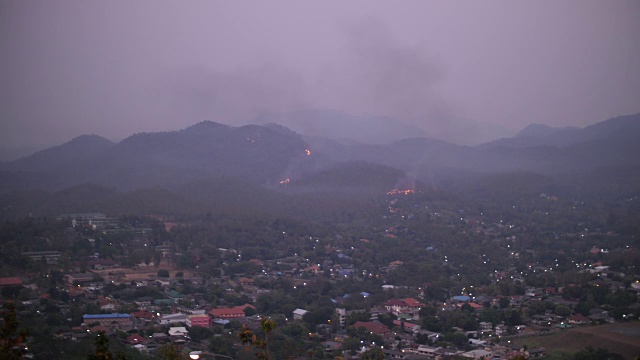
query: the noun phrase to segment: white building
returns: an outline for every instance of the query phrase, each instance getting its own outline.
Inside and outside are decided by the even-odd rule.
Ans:
[[[308,313],[308,311],[300,308],[298,308],[293,311],[293,319],[296,320],[302,320],[304,315],[307,313]]]

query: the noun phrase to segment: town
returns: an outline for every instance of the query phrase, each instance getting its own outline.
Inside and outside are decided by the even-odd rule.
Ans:
[[[26,358],[81,359],[94,352],[95,337],[105,336],[111,352],[132,359],[178,358],[196,353],[236,359],[253,359],[258,351],[273,359],[527,359],[546,358],[571,359],[570,354],[540,345],[566,334],[586,335],[595,332],[617,331],[617,339],[572,349],[576,352],[609,352],[623,359],[638,355],[640,346],[620,334],[632,335],[640,317],[640,257],[634,225],[623,215],[640,199],[632,198],[608,205],[542,194],[490,204],[479,201],[466,203],[445,193],[396,190],[375,201],[365,211],[314,221],[274,218],[241,218],[211,214],[198,218],[153,215],[110,217],[101,213],[60,214],[56,219],[32,218],[1,224],[2,262],[0,284],[4,315],[14,311],[20,328],[27,331],[19,349]],[[268,341],[268,348],[246,343],[239,336],[244,330]],[[266,333],[261,325],[269,318],[276,325]]]

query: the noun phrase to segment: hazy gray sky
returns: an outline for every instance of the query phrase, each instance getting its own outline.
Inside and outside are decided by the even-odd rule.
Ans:
[[[205,119],[234,124],[243,123],[264,112],[317,108],[335,109],[354,114],[386,115],[420,126],[431,119],[454,116],[495,123],[518,129],[534,122],[558,126],[569,125],[583,126],[617,115],[640,112],[640,1],[412,1],[392,2],[370,1],[58,1],[0,0],[0,139],[2,147],[65,142],[76,135],[93,133],[117,140],[135,132],[179,129]]]

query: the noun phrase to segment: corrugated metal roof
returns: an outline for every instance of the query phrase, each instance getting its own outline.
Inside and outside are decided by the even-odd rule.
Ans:
[[[130,318],[130,314],[123,314],[113,313],[111,314],[85,314],[83,315],[83,319],[100,319],[119,318]]]

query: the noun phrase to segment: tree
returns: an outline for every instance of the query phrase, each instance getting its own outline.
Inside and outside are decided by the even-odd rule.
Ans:
[[[113,360],[115,359],[113,355],[109,350],[108,346],[109,344],[109,340],[105,333],[102,331],[97,334],[94,342],[95,346],[95,354],[91,354],[86,358],[89,360]]]
[[[364,352],[362,358],[364,360],[383,360],[385,359],[385,355],[383,351],[381,349],[377,348],[373,348]]]
[[[271,332],[275,329],[277,325],[274,321],[269,318],[263,318],[261,321],[261,329],[265,334],[264,339],[259,339],[245,324],[242,329],[242,330],[238,335],[243,345],[250,347],[254,347],[257,349],[256,356],[257,359],[266,360],[270,360],[269,347],[269,339]]]
[[[188,356],[180,352],[178,348],[172,344],[166,344],[160,348],[160,353],[163,360],[188,360],[189,358]]]
[[[170,276],[168,271],[169,270],[163,269],[157,271],[157,276],[160,278],[169,278],[169,276]]]
[[[27,335],[26,331],[19,329],[15,304],[8,302],[2,306],[3,314],[3,325],[0,329],[0,358],[9,360],[18,359],[22,359],[25,351],[24,346],[22,345]]]
[[[243,311],[245,314],[245,316],[249,317],[255,315],[257,313],[255,309],[252,307],[248,306],[244,308]]]
[[[345,339],[344,340],[342,344],[342,348],[344,351],[348,351],[353,355],[359,350],[360,346],[361,346],[359,340],[353,337],[349,337]]]
[[[529,315],[531,316],[535,315],[544,314],[546,310],[546,304],[542,301],[536,300],[538,301],[531,301],[529,305]]]
[[[213,336],[213,332],[210,329],[198,326],[193,326],[189,328],[189,335],[191,339],[197,342],[207,339]]]
[[[510,304],[510,302],[509,298],[505,297],[501,297],[503,298],[500,298],[499,303],[500,308],[505,309],[503,308],[507,308]]]
[[[209,346],[209,351],[213,353],[232,357],[236,357],[236,351],[233,343],[229,338],[221,336],[215,336],[210,339]]]
[[[162,253],[158,251],[155,251],[153,255],[154,265],[156,268],[160,265],[162,257]]]
[[[571,310],[568,306],[564,305],[557,305],[555,309],[555,314],[560,316],[565,317],[569,316],[571,314]]]

